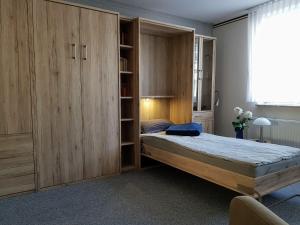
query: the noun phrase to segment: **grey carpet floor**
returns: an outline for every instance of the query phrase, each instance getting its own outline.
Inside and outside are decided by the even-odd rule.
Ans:
[[[127,173],[122,175],[53,189],[48,191],[23,195],[0,200],[0,225],[73,225],[77,224],[86,225],[100,224],[107,225],[200,225],[228,225],[228,212],[230,200],[238,194],[175,169],[163,167]],[[292,225],[300,225],[300,198],[295,198],[271,208],[276,213]],[[300,192],[300,183],[288,187],[264,197],[264,204],[268,206],[280,200]]]

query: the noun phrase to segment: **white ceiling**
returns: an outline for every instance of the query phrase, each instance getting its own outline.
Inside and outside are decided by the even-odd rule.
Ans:
[[[267,0],[113,0],[113,1],[129,5],[168,14],[179,16],[184,18],[191,19],[214,24],[241,15],[243,11],[262,3],[269,1]]]

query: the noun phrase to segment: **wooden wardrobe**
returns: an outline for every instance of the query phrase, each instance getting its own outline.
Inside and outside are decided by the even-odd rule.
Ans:
[[[119,148],[120,144],[119,137],[119,92],[118,88],[119,82],[118,71],[118,14],[89,9],[48,1],[37,0],[35,4],[34,18],[35,44],[35,57],[34,114],[34,138],[37,163],[38,184],[39,188],[107,175],[119,173]]]
[[[31,76],[33,73],[33,42],[32,21],[32,0],[0,0],[0,95],[0,196],[19,192],[32,190],[35,188],[34,179],[34,163],[33,152],[32,129],[31,104]]]
[[[0,196],[39,189],[81,180],[120,173],[119,77],[119,14],[112,12],[65,2],[57,0],[0,0],[0,156]]]
[[[134,19],[120,18],[118,13],[80,5],[58,0],[0,0],[0,176],[0,196],[41,189],[54,186],[104,176],[116,174],[140,167],[140,120],[163,118],[169,119],[177,123],[192,122],[192,96],[194,29],[159,22],[140,18]],[[127,66],[119,69],[120,57]]]

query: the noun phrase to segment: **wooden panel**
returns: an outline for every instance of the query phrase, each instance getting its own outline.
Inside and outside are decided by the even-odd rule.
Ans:
[[[161,119],[170,119],[170,100],[168,99],[143,99],[141,100],[140,109],[140,116],[141,120]]]
[[[300,166],[296,166],[285,169],[280,171],[255,178],[250,177],[237,173],[226,170],[212,165],[188,158],[147,145],[144,144],[143,155],[179,169],[217,184],[227,188],[238,192],[246,195],[250,195],[256,198],[260,198],[265,195],[289,185],[296,183],[300,181]]]
[[[193,117],[193,122],[200,123],[202,124],[203,130],[206,133],[213,133],[213,120],[211,119],[206,119],[199,117]]]
[[[272,192],[281,188],[300,181],[300,166],[294,166],[278,172],[259,177],[255,179],[256,184],[256,188],[255,189],[261,196]]]
[[[174,37],[171,40],[172,47],[170,50],[170,58],[171,68],[170,73],[173,75],[172,80],[172,87],[176,97],[171,100],[170,113],[170,117],[173,122],[178,123],[186,123],[192,121],[192,90],[193,68],[193,61],[194,39],[194,33],[193,32]]]
[[[136,168],[140,168],[140,163],[141,165],[140,158],[141,160],[140,153],[140,106],[139,108],[140,102],[140,76],[139,72],[140,46],[140,22],[139,18],[133,20],[133,35],[134,57],[134,65],[133,70],[135,73],[133,89],[135,98],[134,99],[134,120],[135,118],[134,125],[134,140],[135,144],[134,149],[135,164]]]
[[[30,85],[30,48],[32,48],[30,41],[31,34],[28,26],[30,18],[29,18],[28,13],[31,2],[30,0],[0,0],[0,83],[0,134],[10,134],[31,132],[31,108]]]
[[[79,8],[51,2],[41,1],[35,1],[35,56],[36,81],[35,86],[36,110],[34,114],[37,120],[36,129],[34,133],[36,143],[35,147],[37,152],[39,176],[39,183],[40,187],[45,187],[53,185],[75,181],[83,178],[83,171],[82,130],[81,96],[80,67],[80,60],[78,56],[79,36]],[[74,60],[74,48],[72,44],[76,44],[77,56]]]
[[[82,77],[82,90],[83,130],[84,164],[84,177],[88,178],[118,173],[120,169],[120,160],[119,153],[120,149],[119,128],[119,90],[118,82],[119,78],[118,57],[118,16],[84,9],[82,9],[80,25],[81,33],[81,41],[82,45],[87,45],[86,49],[82,49],[87,59],[82,61],[81,75]]]
[[[19,192],[32,190],[35,188],[34,179],[34,170],[33,149],[33,145],[32,138],[31,134],[24,135],[0,136],[0,196],[2,195],[13,194]]]
[[[175,35],[182,34],[188,31],[188,32],[192,32],[194,29],[192,28],[181,26],[176,25],[172,24],[164,23],[157,21],[146,19],[141,19],[141,32],[144,34],[160,35],[165,36],[171,36]]]
[[[188,158],[169,152],[147,145],[144,145],[144,155],[151,158],[179,169],[212,182],[243,194],[251,195],[255,194],[254,186],[255,182],[254,178],[253,178],[236,173],[217,167],[195,160]]]
[[[69,6],[74,6],[86,9],[88,9],[101,12],[109,13],[115,15],[119,15],[119,13],[114,11],[103,9],[97,7],[89,6],[86,4],[79,4],[74,2],[63,0],[46,0],[49,1],[59,3]]]
[[[120,83],[121,91],[121,96],[125,96],[123,92],[125,87],[125,91],[129,86],[130,91],[128,91],[129,95],[133,97],[130,99],[121,98],[121,119],[120,123],[121,129],[121,151],[120,157],[121,167],[122,171],[126,171],[140,167],[140,140],[139,135],[140,135],[139,112],[139,41],[140,37],[139,35],[140,27],[139,18],[133,20],[129,19],[123,19],[123,17],[120,21],[120,43],[126,44],[132,47],[125,49],[120,44],[120,57],[125,57],[127,60],[128,68],[127,69],[132,72],[127,73],[121,72],[121,81],[124,81],[124,77],[128,81],[127,85],[122,82]],[[129,120],[125,121],[124,118],[132,118]],[[122,70],[121,65],[120,68]]]
[[[173,75],[169,71],[169,38],[151,35],[142,34],[141,37],[140,58],[141,58],[140,66],[141,92],[142,96],[165,96],[172,95],[172,84],[171,80]]]
[[[203,112],[193,112],[193,122],[201,123],[203,127],[204,132],[209,133],[213,133],[213,122],[214,124],[213,116],[213,112],[211,111],[206,111],[208,112],[201,111]]]

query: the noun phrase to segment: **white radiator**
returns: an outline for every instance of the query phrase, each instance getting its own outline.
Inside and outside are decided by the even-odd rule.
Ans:
[[[272,141],[272,143],[283,145],[291,146],[300,148],[300,121],[293,120],[289,120],[277,119],[268,118],[272,123],[272,127],[271,125],[268,129],[266,126],[264,134],[265,139],[268,139]]]

